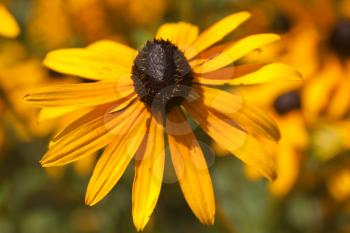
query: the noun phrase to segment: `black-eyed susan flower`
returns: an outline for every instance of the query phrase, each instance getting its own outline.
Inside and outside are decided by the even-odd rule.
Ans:
[[[41,162],[43,167],[61,166],[81,159],[104,147],[104,150],[96,165],[88,186],[85,200],[88,205],[94,205],[106,196],[119,180],[133,158],[135,162],[135,174],[132,195],[132,208],[133,218],[136,228],[141,231],[147,223],[155,206],[160,192],[163,175],[166,148],[169,148],[173,165],[185,198],[189,206],[202,223],[211,225],[214,221],[215,209],[214,193],[206,161],[198,141],[186,118],[191,117],[207,134],[241,160],[271,180],[276,179],[275,162],[270,152],[264,145],[265,141],[275,142],[279,140],[280,134],[276,124],[262,111],[247,104],[239,93],[230,93],[214,87],[220,85],[245,85],[261,83],[282,79],[294,80],[300,78],[299,73],[285,64],[273,63],[265,66],[243,65],[235,66],[234,63],[252,51],[280,39],[276,34],[258,34],[211,48],[250,17],[250,13],[242,12],[227,16],[200,34],[196,26],[184,22],[163,24],[158,30],[154,40],[147,41],[142,49],[138,51],[124,45],[110,41],[99,41],[85,48],[64,49],[50,52],[44,61],[45,65],[55,71],[88,79],[93,82],[49,87],[32,92],[26,96],[26,100],[41,107],[55,109],[60,113],[78,109],[88,109],[87,113],[74,121],[53,138]]]
[[[16,20],[13,16],[3,4],[0,4],[0,20],[1,24],[0,29],[0,36],[11,38],[14,38],[18,36],[20,32],[20,29],[18,24]]]
[[[342,119],[349,113],[350,102],[348,93],[350,87],[348,78],[349,74],[350,48],[349,50],[350,30],[350,18],[345,6],[346,1],[311,0],[308,4],[304,1],[290,1],[276,0],[276,8],[284,17],[288,23],[287,38],[284,38],[284,44],[282,49],[274,47],[275,51],[275,55],[279,53],[283,57],[282,61],[295,67],[302,73],[305,80],[304,84],[301,89],[301,99],[303,106],[303,113],[308,124],[311,128],[323,121],[332,121]],[[280,20],[277,17],[275,21]]]

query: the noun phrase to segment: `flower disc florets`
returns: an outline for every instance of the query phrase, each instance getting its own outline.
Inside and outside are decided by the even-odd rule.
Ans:
[[[331,48],[340,56],[344,58],[349,58],[350,56],[350,20],[345,20],[337,23],[332,33],[331,34],[329,41]]]
[[[152,41],[148,41],[135,59],[132,71],[132,78],[134,82],[134,88],[140,98],[147,106],[158,109],[164,109],[168,111],[173,107],[181,104],[183,100],[187,97],[191,89],[193,78],[192,70],[187,60],[182,52],[173,44],[169,41],[155,39]]]

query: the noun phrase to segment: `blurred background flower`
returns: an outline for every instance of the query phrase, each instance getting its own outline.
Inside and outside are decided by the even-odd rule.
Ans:
[[[0,217],[0,232],[8,233],[23,232],[27,233],[54,232],[90,233],[129,232],[134,231],[130,213],[131,205],[130,189],[134,170],[129,168],[117,188],[97,207],[86,207],[82,200],[92,167],[99,155],[64,169],[43,170],[37,162],[47,149],[48,139],[68,122],[63,119],[82,114],[78,112],[61,112],[63,121],[50,111],[43,112],[23,102],[23,97],[30,89],[53,84],[81,82],[77,78],[60,75],[42,66],[43,57],[53,49],[68,47],[83,47],[100,39],[111,39],[135,47],[142,47],[145,41],[152,38],[158,26],[167,21],[190,21],[203,29],[224,16],[243,10],[249,10],[254,17],[230,39],[236,39],[252,33],[271,32],[282,34],[282,41],[254,52],[243,58],[255,63],[266,64],[277,59],[298,69],[305,76],[302,83],[284,82],[238,89],[247,102],[257,104],[276,119],[283,135],[277,149],[276,159],[279,176],[275,182],[269,183],[237,161],[227,157],[215,158],[215,154],[224,155],[228,153],[217,146],[211,149],[212,140],[197,127],[195,132],[199,139],[211,171],[218,207],[215,226],[207,227],[199,224],[181,196],[168,155],[166,159],[163,190],[154,214],[145,232],[236,232],[240,233],[303,232],[350,232],[350,160],[349,156],[350,138],[349,108],[350,104],[350,0],[176,0],[3,0],[0,4]]]

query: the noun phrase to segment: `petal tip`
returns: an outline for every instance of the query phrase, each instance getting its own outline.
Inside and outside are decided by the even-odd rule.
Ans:
[[[253,15],[249,12],[247,11],[242,11],[237,14],[240,14],[243,16],[241,17],[246,17],[244,18],[248,19]]]
[[[86,191],[85,200],[85,205],[92,207],[92,206],[96,205],[99,201],[95,199],[97,198],[93,195],[92,194],[89,190],[89,187],[87,193]]]

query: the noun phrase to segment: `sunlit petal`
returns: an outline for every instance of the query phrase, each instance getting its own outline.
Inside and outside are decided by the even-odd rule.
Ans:
[[[197,140],[194,135],[185,117],[180,109],[174,109],[168,115],[166,124],[167,128],[170,151],[172,160],[182,191],[189,206],[200,221],[205,224],[214,224],[215,206],[214,193],[205,158]],[[181,123],[181,127],[177,126]]]

